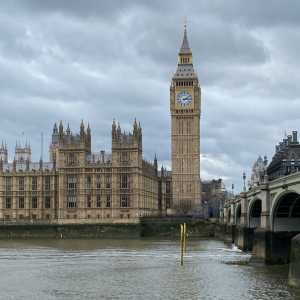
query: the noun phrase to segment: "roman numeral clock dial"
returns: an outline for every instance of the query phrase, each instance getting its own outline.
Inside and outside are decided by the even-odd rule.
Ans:
[[[177,93],[176,99],[177,103],[181,105],[179,106],[185,107],[190,105],[192,101],[192,96],[189,92],[185,91],[184,91]]]

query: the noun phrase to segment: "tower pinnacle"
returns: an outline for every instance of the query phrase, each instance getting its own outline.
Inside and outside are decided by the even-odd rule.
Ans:
[[[189,54],[191,53],[191,49],[189,45],[187,34],[187,26],[185,22],[184,27],[184,32],[182,44],[180,50],[179,54]]]
[[[182,43],[178,54],[178,65],[184,65],[189,64],[187,65],[192,65],[192,51],[189,44],[187,34],[187,28],[185,23],[184,25],[184,30]]]

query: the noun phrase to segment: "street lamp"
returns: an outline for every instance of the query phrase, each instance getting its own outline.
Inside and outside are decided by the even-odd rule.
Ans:
[[[246,180],[246,174],[247,173],[243,172],[243,191],[246,192],[246,186],[245,182]]]

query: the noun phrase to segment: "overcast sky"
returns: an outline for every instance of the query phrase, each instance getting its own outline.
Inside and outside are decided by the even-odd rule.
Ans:
[[[247,171],[249,177],[252,164],[259,154],[272,157],[275,145],[283,136],[285,131],[300,129],[300,17],[300,1],[233,1],[164,1],[112,1],[85,0],[13,1],[0,1],[0,93],[1,115],[0,138],[7,141],[12,160],[16,139],[20,139],[22,131],[30,139],[34,159],[40,159],[40,133],[44,132],[47,150],[54,121],[69,122],[73,132],[78,132],[81,119],[91,124],[93,152],[105,149],[110,152],[112,118],[120,121],[122,128],[129,130],[136,116],[143,126],[143,148],[145,158],[151,160],[156,152],[161,163],[170,167],[170,134],[169,89],[171,78],[176,68],[178,50],[182,40],[184,17],[188,19],[188,35],[202,91],[201,142],[201,179],[223,178],[229,188],[234,181],[239,191],[242,183],[242,171]],[[49,158],[46,149],[43,156]]]

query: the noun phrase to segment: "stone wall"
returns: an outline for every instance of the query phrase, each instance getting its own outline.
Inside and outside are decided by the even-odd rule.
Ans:
[[[300,288],[300,234],[298,234],[292,239],[291,246],[290,259],[289,278],[288,282],[290,286]]]
[[[223,229],[218,224],[209,222],[207,221],[184,218],[160,218],[142,218],[140,223],[109,224],[105,223],[101,224],[39,224],[9,225],[0,225],[0,239],[20,239],[43,238],[65,239],[78,238],[89,238],[93,239],[104,238],[128,238],[151,237],[178,238],[180,234],[180,224],[186,222],[189,238],[213,237],[218,235],[217,232],[221,233]]]

